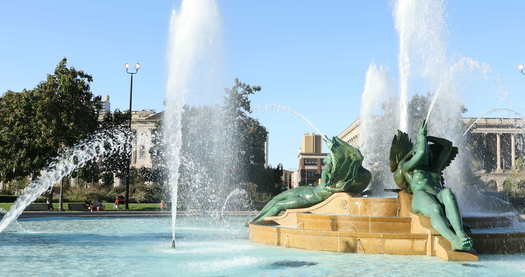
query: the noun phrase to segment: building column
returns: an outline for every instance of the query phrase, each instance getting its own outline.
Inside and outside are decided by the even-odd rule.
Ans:
[[[502,172],[501,163],[501,138],[501,134],[497,133],[496,136],[496,153],[497,151],[496,160],[496,172]]]
[[[516,160],[515,145],[516,141],[515,138],[515,134],[511,134],[511,163],[512,169],[515,169],[516,163],[515,165]]]

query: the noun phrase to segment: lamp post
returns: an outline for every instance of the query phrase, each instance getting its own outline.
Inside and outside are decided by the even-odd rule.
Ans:
[[[524,75],[525,75],[525,66],[524,64],[521,64],[517,65],[517,68],[520,73]]]
[[[130,85],[129,106],[129,129],[131,133],[132,113],[132,102],[133,82],[133,78],[135,74],[137,74],[141,66],[140,63],[136,63],[135,66],[135,71],[130,71],[129,67],[130,67],[128,63],[125,64],[126,73],[130,75]],[[132,154],[131,149],[132,151],[132,147],[130,144],[130,158],[128,163],[127,164],[127,172],[125,188],[125,209],[129,211],[129,197],[130,175],[131,165],[132,159],[131,161]]]

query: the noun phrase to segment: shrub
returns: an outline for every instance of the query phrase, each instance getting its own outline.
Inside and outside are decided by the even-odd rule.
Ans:
[[[12,195],[0,195],[0,203],[11,203],[16,201],[17,197],[18,196]]]

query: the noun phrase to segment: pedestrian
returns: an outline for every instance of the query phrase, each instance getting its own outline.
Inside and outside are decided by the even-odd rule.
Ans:
[[[48,211],[52,211],[53,210],[53,206],[52,203],[48,197],[46,200],[46,202]]]
[[[114,205],[115,209],[119,209],[120,201],[120,199],[118,195],[115,199]]]

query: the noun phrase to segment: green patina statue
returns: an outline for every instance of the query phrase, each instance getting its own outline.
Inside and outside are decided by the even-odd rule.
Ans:
[[[458,153],[458,149],[448,140],[442,138],[427,136],[427,128],[425,121],[418,132],[414,146],[406,133],[400,131],[394,136],[390,152],[390,168],[393,173],[395,182],[401,189],[405,189],[413,195],[411,211],[430,217],[432,226],[444,237],[450,242],[454,250],[467,251],[473,251],[473,241],[465,232],[455,196],[452,191],[444,186],[443,170],[448,166]]]
[[[320,184],[316,186],[302,186],[282,192],[269,201],[256,217],[250,223],[261,221],[268,216],[274,216],[287,209],[302,208],[310,207],[327,199],[333,194],[338,192],[361,193],[367,188],[371,178],[371,173],[366,169],[362,167],[363,156],[360,151],[337,137],[334,137],[330,140],[325,137],[325,142],[330,150],[330,154],[325,160]]]

